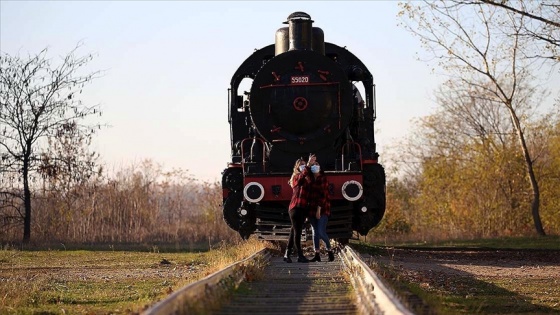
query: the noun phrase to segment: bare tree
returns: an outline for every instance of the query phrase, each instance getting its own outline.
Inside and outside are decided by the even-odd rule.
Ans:
[[[528,44],[528,38],[524,36],[527,20],[524,16],[519,17],[515,12],[503,10],[496,6],[455,2],[438,1],[421,3],[411,2],[401,4],[402,10],[399,14],[405,19],[404,27],[419,38],[424,47],[438,60],[438,64],[451,78],[450,83],[473,85],[486,93],[493,102],[505,107],[508,112],[522,152],[532,192],[531,212],[537,234],[545,235],[539,213],[540,197],[539,186],[533,167],[533,160],[526,141],[522,124],[517,108],[517,103],[521,101],[518,96],[521,77],[527,81],[531,76],[531,59],[526,58],[524,47]]]
[[[101,114],[97,105],[85,106],[78,97],[85,85],[98,76],[100,72],[94,72],[82,75],[78,73],[93,59],[93,55],[76,56],[79,44],[56,64],[47,58],[47,48],[36,54],[25,57],[13,56],[4,53],[0,54],[0,131],[1,175],[11,188],[7,193],[21,193],[24,213],[17,207],[17,212],[23,220],[23,241],[28,242],[31,236],[32,194],[37,185],[39,176],[47,174],[45,165],[54,166],[58,157],[52,156],[53,151],[48,147],[63,136],[71,136],[77,139],[88,139],[102,126],[94,124],[88,117]],[[63,171],[74,172],[73,168],[56,167],[50,169],[59,172]],[[83,144],[81,140],[74,143]],[[51,162],[45,164],[46,159]]]
[[[483,3],[489,5],[495,6],[514,13],[520,17],[530,19],[530,22],[524,24],[523,32],[521,35],[529,37],[539,44],[540,51],[534,57],[550,59],[560,63],[560,3],[556,0],[541,0],[537,1],[529,0],[506,1],[484,0],[472,1],[469,3],[476,4]]]

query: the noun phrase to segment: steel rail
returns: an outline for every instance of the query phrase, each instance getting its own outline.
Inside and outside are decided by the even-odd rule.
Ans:
[[[305,291],[311,277],[326,283],[325,279],[331,279],[338,268],[347,274],[355,295],[355,305],[347,305],[343,313],[352,314],[384,314],[409,315],[414,314],[405,307],[397,297],[368,266],[356,252],[349,246],[340,247],[338,258],[332,263],[320,263],[300,264],[296,263],[286,264],[278,257],[273,258],[269,250],[263,249],[247,258],[232,264],[225,268],[212,274],[201,280],[186,286],[180,289],[142,313],[146,315],[191,314],[204,314],[219,313],[226,296],[246,278],[248,274],[257,269],[264,270],[266,265],[268,277],[260,284],[258,292],[261,296],[255,296],[247,302],[237,303],[240,308],[246,311],[250,309],[252,313],[257,314],[259,310],[267,314],[272,314],[276,311],[299,310],[307,313],[328,314],[336,313],[337,304],[324,304],[330,310],[323,307],[308,308],[310,301],[305,298],[299,299],[302,306],[288,305],[278,308],[278,302],[287,298],[297,303],[297,299],[289,298],[289,292],[299,287],[294,293],[299,290]],[[333,284],[324,288],[314,287],[321,292],[333,289]],[[236,312],[228,305],[226,313]],[[279,289],[284,294],[277,294]],[[330,292],[336,296],[340,293]],[[278,291],[273,287],[279,286]],[[321,303],[319,299],[314,303]],[[288,287],[293,289],[285,291]],[[261,307],[258,305],[270,305]]]
[[[152,307],[142,312],[145,315],[197,314],[206,314],[210,309],[218,307],[222,297],[243,281],[248,273],[255,269],[261,269],[269,262],[271,254],[266,248],[255,253],[249,257],[238,262],[232,264],[196,282],[190,284],[176,291],[163,300],[157,303]]]
[[[356,293],[358,310],[362,314],[380,314],[403,315],[412,315],[413,313],[405,307],[397,297],[367,265],[361,258],[351,247],[346,246],[341,249],[339,255],[346,269],[349,273],[352,284]]]

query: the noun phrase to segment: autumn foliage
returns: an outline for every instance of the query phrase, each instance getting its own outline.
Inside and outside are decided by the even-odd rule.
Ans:
[[[387,185],[387,210],[383,221],[380,226],[371,232],[368,238],[374,240],[402,240],[425,241],[448,239],[490,238],[509,236],[535,236],[532,219],[530,215],[531,195],[522,157],[517,149],[515,136],[510,132],[503,135],[500,141],[490,141],[496,136],[490,136],[482,141],[477,138],[453,146],[454,150],[443,150],[444,145],[452,139],[460,143],[459,138],[450,139],[440,132],[442,120],[437,120],[440,125],[434,125],[429,122],[437,117],[432,116],[418,122],[416,131],[422,134],[422,139],[432,138],[431,146],[426,142],[421,143],[423,150],[416,148],[407,152],[407,148],[418,145],[418,138],[410,139],[392,153],[396,161],[400,158],[399,171],[393,170],[392,178]],[[531,124],[527,131],[531,151],[535,157],[534,166],[540,183],[541,201],[541,217],[545,231],[550,235],[560,235],[560,117],[556,115],[544,118]]]
[[[235,241],[240,239],[237,233],[228,228],[223,221],[221,207],[222,196],[220,183],[205,182],[192,178],[183,170],[164,171],[162,167],[147,159],[138,165],[132,165],[116,171],[110,176],[102,172],[83,182],[68,185],[65,178],[46,177],[37,183],[33,200],[35,215],[32,225],[32,243],[86,243],[187,244],[214,244],[224,241]],[[19,242],[21,238],[21,223],[16,208],[6,206],[11,202],[17,204],[17,200],[4,200],[0,209],[4,218],[4,223],[0,232],[0,242]]]

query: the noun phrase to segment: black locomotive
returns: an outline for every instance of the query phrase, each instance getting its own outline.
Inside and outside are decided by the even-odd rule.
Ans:
[[[296,12],[288,16],[287,25],[276,31],[275,43],[256,51],[244,61],[232,77],[229,93],[229,117],[231,141],[231,161],[222,173],[223,211],[225,222],[245,239],[254,233],[263,239],[277,240],[288,239],[290,224],[287,209],[293,191],[288,183],[295,160],[314,154],[329,179],[331,210],[327,231],[330,237],[344,242],[353,237],[353,230],[364,236],[381,221],[385,211],[385,175],[383,167],[379,164],[374,135],[375,107],[375,87],[371,73],[357,57],[346,49],[324,41],[324,33],[320,28],[312,26],[311,16],[303,12]],[[252,81],[250,91],[239,91],[241,83],[246,78]],[[364,98],[356,85],[359,81],[363,84]]]

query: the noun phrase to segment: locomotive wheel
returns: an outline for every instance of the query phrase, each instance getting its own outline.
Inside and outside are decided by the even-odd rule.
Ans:
[[[239,207],[241,206],[242,200],[241,192],[240,191],[237,193],[232,193],[228,196],[224,202],[223,207],[223,214],[224,220],[229,227],[236,231],[239,231],[242,223],[241,219],[238,212]]]
[[[255,208],[254,204],[248,204],[244,202],[242,208],[247,209],[247,215],[243,216],[238,215],[240,222],[240,226],[238,231],[242,239],[246,240],[253,234],[256,229],[256,221]]]
[[[229,168],[225,170],[224,171],[222,177],[222,188],[226,188],[232,191],[241,191],[243,188],[243,181],[242,170],[239,168]]]
[[[356,218],[356,222],[354,222],[354,224],[353,229],[357,231],[360,235],[367,235],[367,234],[371,228],[372,228],[376,225],[374,219],[374,214],[370,212],[367,213],[358,215]]]
[[[237,168],[229,168],[224,170],[222,177],[222,188],[230,190],[228,197],[224,200],[223,207],[223,218],[227,225],[234,230],[237,231],[241,228],[242,222],[238,211],[241,205],[242,201],[243,178],[241,169]]]
[[[384,216],[386,204],[385,187],[386,184],[384,168],[379,164],[366,164],[363,171],[364,185],[364,193],[366,205],[370,211],[363,213],[360,212],[356,217],[356,221],[353,222],[353,228],[362,235],[367,235],[370,229],[378,225]]]
[[[250,236],[252,233],[252,231],[247,229],[242,229],[238,231],[243,240],[247,240]]]

